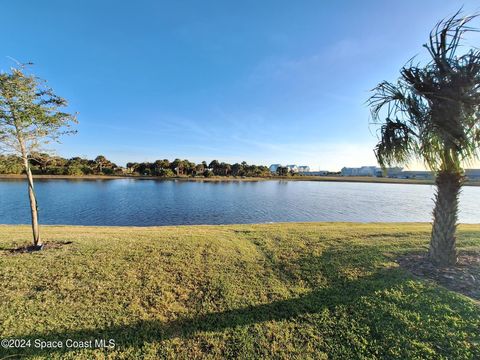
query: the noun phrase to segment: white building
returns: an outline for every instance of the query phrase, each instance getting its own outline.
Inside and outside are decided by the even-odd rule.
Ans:
[[[308,166],[298,166],[298,171],[299,173],[303,173],[310,172],[310,167]]]
[[[387,171],[387,176],[394,178],[412,179],[427,180],[433,180],[435,177],[435,173],[431,171],[425,171],[427,170],[419,171],[405,171],[401,168],[388,168]],[[480,180],[480,169],[465,169],[465,175],[468,180]]]
[[[388,168],[384,170],[382,169],[378,169],[375,176],[380,177],[396,178],[400,177],[403,171],[403,168],[399,167],[391,167],[393,168]]]
[[[434,172],[430,171],[403,171],[397,176],[398,178],[411,179],[430,180],[435,178],[435,176]]]
[[[377,175],[377,171],[381,170],[381,169],[375,166],[363,166],[359,168],[349,168],[345,167],[341,169],[341,175],[344,176],[375,176]]]
[[[351,168],[343,167],[341,170],[341,176],[358,176],[359,168]]]

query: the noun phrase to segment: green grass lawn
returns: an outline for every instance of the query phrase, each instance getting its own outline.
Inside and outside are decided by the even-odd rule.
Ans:
[[[276,358],[295,359],[318,358],[349,359],[480,359],[480,308],[477,302],[430,282],[415,278],[397,266],[393,259],[406,252],[426,251],[430,232],[429,224],[385,224],[298,223],[292,224],[137,228],[77,227],[42,227],[44,240],[51,243],[69,241],[74,243],[58,248],[30,254],[12,254],[0,250],[0,338],[59,340],[115,339],[114,349],[42,350],[33,348],[10,350],[0,349],[0,358],[15,354],[41,358],[128,359],[183,358]],[[0,248],[5,250],[24,244],[30,239],[30,228],[23,226],[0,226]],[[480,225],[464,225],[459,227],[459,249],[480,249]]]

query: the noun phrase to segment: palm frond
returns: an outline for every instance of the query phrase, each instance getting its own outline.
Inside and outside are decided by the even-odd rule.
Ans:
[[[452,16],[439,22],[430,33],[429,43],[425,44],[432,60],[425,65],[414,64],[412,60],[400,70],[400,78],[395,82],[382,81],[372,90],[373,94],[367,101],[371,111],[371,116],[375,124],[379,125],[380,139],[374,151],[381,165],[408,162],[412,157],[423,158],[427,166],[434,170],[449,168],[460,169],[462,162],[477,158],[480,145],[480,52],[477,48],[470,49],[460,56],[457,53],[465,34],[477,30],[469,25],[479,15],[462,16],[461,9]]]
[[[386,119],[385,123],[381,127],[380,131],[381,135],[380,140],[375,149],[375,154],[379,163],[383,168],[394,165],[407,163],[415,152],[416,143],[415,139],[416,135],[411,130],[407,124],[397,119],[396,120]]]

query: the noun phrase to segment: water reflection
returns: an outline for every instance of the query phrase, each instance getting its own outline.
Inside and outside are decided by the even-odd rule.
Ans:
[[[112,180],[49,180],[43,179],[36,182],[39,201],[40,221],[45,224],[110,225],[134,225],[138,226],[157,225],[255,223],[294,221],[356,221],[360,222],[431,221],[434,190],[432,186],[424,185],[290,181],[262,181],[228,182],[222,181],[188,182],[184,181],[120,179]],[[1,180],[0,185],[0,224],[17,224],[29,222],[28,201],[25,182],[17,180]],[[460,221],[467,223],[480,223],[480,187],[464,187],[461,197]]]

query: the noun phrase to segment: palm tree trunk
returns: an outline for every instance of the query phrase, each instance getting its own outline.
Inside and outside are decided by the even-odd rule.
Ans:
[[[430,245],[429,250],[429,257],[432,262],[438,265],[444,266],[453,265],[457,263],[456,239],[455,235],[458,217],[458,199],[463,179],[461,173],[442,171],[437,174],[436,181],[437,190],[435,197],[435,206],[433,214],[434,218]]]

